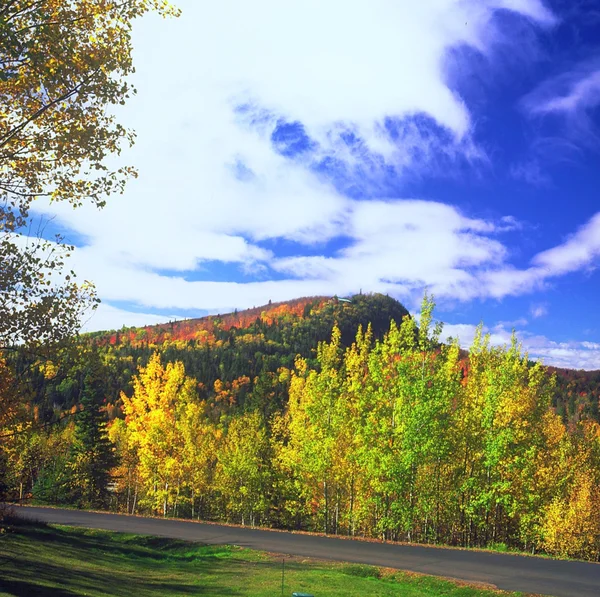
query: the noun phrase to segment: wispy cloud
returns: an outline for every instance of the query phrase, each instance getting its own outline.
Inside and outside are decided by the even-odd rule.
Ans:
[[[421,293],[423,287],[428,287],[437,295],[468,299],[468,294],[478,282],[473,270],[483,265],[502,264],[506,253],[505,247],[493,237],[496,227],[504,228],[508,222],[495,223],[466,217],[454,207],[434,202],[410,200],[387,201],[351,202],[349,206],[349,217],[346,235],[355,240],[351,246],[330,257],[295,257],[274,260],[273,267],[277,270],[294,276],[336,280],[353,280],[354,287],[384,288],[388,291],[406,293],[413,289]]]
[[[184,319],[179,315],[159,315],[141,312],[136,312],[118,308],[107,303],[103,302],[97,308],[94,312],[89,312],[87,317],[84,321],[82,331],[84,332],[98,330],[104,330],[119,329],[123,326],[130,327],[138,327],[161,323],[171,319]]]
[[[531,306],[530,311],[531,315],[534,319],[538,319],[547,315],[548,313],[548,308],[546,304],[535,304]]]
[[[532,117],[542,117],[558,119],[558,124],[562,123],[562,134],[573,142],[586,145],[598,143],[598,131],[589,113],[600,105],[600,55],[573,66],[569,69],[547,80],[522,99],[521,106]]]
[[[529,322],[526,318],[522,317],[515,320],[509,321],[502,321],[498,322],[494,328],[496,330],[509,330],[521,328],[527,326]]]
[[[512,164],[509,171],[510,175],[515,179],[537,187],[548,187],[551,183],[551,177],[543,168],[540,160],[536,158],[533,158],[528,160]]]
[[[600,60],[596,59],[578,66],[573,71],[569,71],[547,81],[523,100],[525,108],[532,114],[547,114],[552,113],[570,115],[595,107],[600,103]]]
[[[506,296],[525,294],[544,287],[552,279],[570,273],[581,271],[592,271],[597,267],[600,256],[600,212],[597,212],[589,221],[562,243],[550,249],[541,252],[534,256],[529,268],[520,270],[511,266],[504,267],[488,271],[480,277],[486,282],[487,295],[499,298]]]
[[[535,267],[542,271],[548,276],[558,276],[575,271],[597,267],[600,256],[600,212],[598,212],[584,225],[564,242],[560,245],[536,255],[533,261]]]
[[[457,208],[439,203],[411,200],[360,202],[344,199],[341,229],[345,234],[347,246],[329,255],[319,254],[272,258],[260,264],[262,280],[238,281],[196,281],[173,273],[169,275],[138,266],[137,262],[122,256],[119,246],[89,245],[74,251],[73,266],[98,284],[103,298],[109,301],[127,301],[148,307],[172,310],[201,308],[218,311],[264,304],[270,300],[283,300],[300,296],[323,294],[349,294],[362,288],[391,294],[412,304],[427,288],[442,300],[468,301],[479,298],[500,298],[530,293],[555,277],[571,272],[589,269],[596,263],[598,252],[600,213],[562,244],[534,256],[532,267],[520,270],[508,263],[509,252],[500,240],[504,223],[465,217]],[[270,272],[273,279],[264,280],[265,272]]]

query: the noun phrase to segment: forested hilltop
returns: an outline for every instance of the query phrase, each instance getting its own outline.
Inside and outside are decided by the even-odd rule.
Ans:
[[[120,410],[120,393],[131,391],[133,377],[140,367],[146,366],[152,354],[158,351],[164,363],[182,362],[188,375],[199,381],[198,390],[202,398],[222,398],[226,395],[240,407],[245,407],[248,400],[267,409],[280,408],[287,397],[287,387],[278,381],[280,369],[292,369],[297,355],[307,359],[312,365],[316,365],[316,350],[319,342],[330,340],[334,323],[341,329],[343,346],[351,345],[360,324],[364,329],[371,324],[375,338],[382,338],[392,320],[399,322],[409,313],[399,302],[387,296],[376,295],[357,295],[348,300],[335,297],[308,297],[227,314],[171,322],[153,326],[87,334],[81,337],[81,346],[95,347],[103,357],[106,404],[112,418]],[[76,351],[65,355],[60,365],[50,364],[36,369],[27,354],[18,370],[26,370],[39,416],[45,420],[78,404],[80,400],[85,362],[81,362]]]
[[[83,336],[54,363],[20,351],[7,355],[17,376],[28,423],[3,433],[4,489],[18,499],[29,496],[48,503],[109,507],[128,512],[142,512],[422,542],[472,546],[497,545],[595,559],[600,553],[600,435],[597,375],[591,372],[585,398],[580,379],[554,375],[522,354],[515,338],[510,347],[494,348],[480,333],[467,353],[455,343],[443,344],[440,326],[433,325],[433,302],[424,299],[419,327],[401,304],[386,295],[360,295],[346,299],[314,297],[229,314]]]
[[[96,346],[103,356],[106,405],[112,419],[120,413],[120,392],[131,391],[133,376],[140,367],[146,366],[152,354],[159,351],[164,363],[181,361],[187,373],[198,381],[201,395],[206,399],[225,390],[233,390],[240,407],[251,393],[254,401],[262,401],[266,398],[278,409],[287,399],[287,389],[276,382],[276,374],[281,367],[292,369],[297,355],[307,359],[311,366],[316,366],[317,343],[330,340],[334,323],[341,329],[341,346],[348,347],[353,343],[359,324],[365,329],[371,323],[374,339],[381,339],[388,330],[391,321],[400,322],[409,311],[393,298],[377,294],[361,294],[347,299],[334,297],[306,297],[226,314],[170,322],[152,326],[97,332],[81,335],[81,346]],[[31,403],[37,410],[37,416],[45,422],[80,403],[85,363],[80,363],[76,353],[65,353],[60,365],[52,363],[32,367],[31,357],[24,354],[17,370],[25,372]],[[598,407],[600,399],[600,371],[580,371],[548,367],[548,372],[556,374],[557,384],[551,402],[566,424],[590,417],[600,422]],[[461,351],[461,356],[466,364],[467,351]]]

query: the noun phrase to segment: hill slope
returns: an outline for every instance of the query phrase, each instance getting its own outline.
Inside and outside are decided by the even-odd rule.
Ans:
[[[274,408],[285,400],[287,388],[282,369],[292,369],[297,355],[313,361],[319,341],[330,341],[333,325],[337,324],[342,334],[342,342],[346,347],[353,342],[359,326],[372,326],[374,337],[381,338],[393,320],[399,323],[408,312],[404,306],[393,298],[379,294],[361,295],[345,299],[334,297],[307,297],[222,315],[216,315],[138,328],[124,328],[117,331],[89,333],[82,336],[82,342],[97,346],[106,364],[106,396],[109,407],[117,408],[121,391],[130,392],[132,377],[140,366],[145,366],[153,352],[159,351],[164,362],[183,361],[187,374],[198,380],[202,396],[208,398],[223,391],[233,393],[231,399],[241,406],[251,393],[258,400],[270,400]],[[58,410],[67,410],[79,402],[80,386],[77,373],[72,370],[79,365],[65,363],[51,380],[39,372],[34,374],[35,402],[46,419]]]

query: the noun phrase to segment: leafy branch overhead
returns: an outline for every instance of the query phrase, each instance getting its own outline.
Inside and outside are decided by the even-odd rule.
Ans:
[[[119,155],[123,147],[133,144],[135,134],[116,122],[111,107],[125,103],[135,92],[127,77],[134,72],[131,37],[134,20],[153,9],[163,16],[177,16],[178,11],[162,0],[9,0],[0,9],[0,349],[22,343],[41,345],[62,340],[78,330],[83,312],[98,302],[91,283],[76,284],[74,272],[64,271],[65,261],[72,249],[58,236],[55,241],[30,239],[30,209],[34,200],[43,196],[52,201],[66,201],[76,208],[86,202],[102,207],[109,196],[122,192],[127,179],[135,175],[135,169],[124,165],[111,170],[105,163],[109,156]]]
[[[118,124],[108,107],[124,103],[136,91],[126,79],[133,72],[131,36],[133,21],[152,9],[165,16],[178,14],[167,2],[154,0],[109,1],[105,0],[46,0],[39,2],[18,0],[7,3],[0,11],[0,63],[2,67],[0,78],[0,191],[10,206],[22,211],[27,209],[34,198],[43,195],[79,206],[86,200],[102,206],[108,196],[122,190],[126,178],[135,172],[127,166],[110,172],[104,162],[109,155],[120,154],[123,143],[133,144],[134,134]]]

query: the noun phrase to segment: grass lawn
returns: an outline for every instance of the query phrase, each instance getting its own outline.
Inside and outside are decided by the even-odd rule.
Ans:
[[[9,526],[0,537],[0,595],[71,597],[75,595],[157,597],[194,595],[205,596],[277,597],[281,595],[282,566],[281,556],[228,546],[206,546],[176,540],[49,525],[21,524]],[[293,591],[312,593],[317,597],[349,596],[372,597],[492,597],[501,594],[515,597],[521,593],[503,593],[457,584],[439,579],[360,565],[326,563],[298,558],[286,558],[284,596],[290,597]]]

